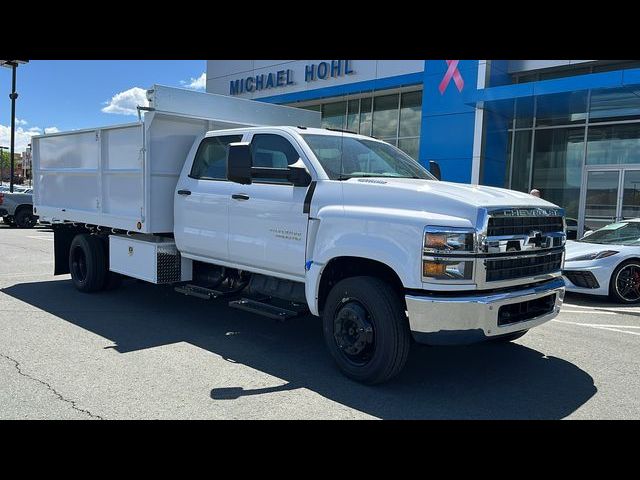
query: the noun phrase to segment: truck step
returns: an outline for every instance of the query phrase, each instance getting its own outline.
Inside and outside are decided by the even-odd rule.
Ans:
[[[228,296],[238,293],[235,291],[230,291],[220,290],[209,288],[205,286],[190,284],[185,285],[177,286],[173,289],[177,292],[188,296],[192,296],[203,299],[208,300],[226,296]]]
[[[230,307],[261,315],[270,318],[282,321],[299,316],[308,312],[306,305],[295,304],[288,302],[286,307],[277,305],[270,303],[270,298],[265,301],[245,298],[228,302]]]

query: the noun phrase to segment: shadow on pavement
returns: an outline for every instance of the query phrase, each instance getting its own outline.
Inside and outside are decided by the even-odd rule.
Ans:
[[[77,292],[69,280],[19,284],[3,289],[4,293],[113,341],[115,350],[124,353],[180,342],[187,342],[216,354],[231,362],[240,363],[287,381],[283,386],[246,390],[242,387],[217,386],[212,378],[211,401],[231,401],[242,396],[305,388],[336,402],[380,418],[471,419],[559,419],[571,414],[596,393],[591,375],[561,358],[546,357],[540,352],[518,344],[483,344],[465,347],[428,347],[416,345],[403,372],[390,383],[374,387],[364,386],[343,377],[334,365],[324,345],[320,319],[309,316],[282,323],[228,308],[223,300],[209,302],[179,295],[169,288],[129,281],[119,290],[90,295]]]

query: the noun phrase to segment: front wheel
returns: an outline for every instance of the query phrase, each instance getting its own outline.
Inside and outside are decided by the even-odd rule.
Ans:
[[[340,281],[332,288],[325,303],[323,315],[323,327],[325,340],[331,354],[341,371],[347,376],[362,383],[373,384],[385,382],[399,373],[406,363],[411,342],[411,335],[404,307],[398,295],[388,284],[377,278],[361,276],[348,278]]]
[[[609,291],[609,295],[611,299],[619,303],[631,304],[640,302],[640,261],[636,260],[629,260],[620,264],[614,271],[611,278]]]

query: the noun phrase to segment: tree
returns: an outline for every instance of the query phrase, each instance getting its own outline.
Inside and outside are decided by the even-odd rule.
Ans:
[[[2,173],[2,180],[7,179],[9,179],[8,178],[10,174],[10,155],[8,151],[4,150],[2,150],[2,155],[0,159],[0,169]]]

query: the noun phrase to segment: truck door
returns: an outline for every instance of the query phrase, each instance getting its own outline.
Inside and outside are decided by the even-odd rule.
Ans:
[[[174,233],[177,246],[181,252],[213,260],[228,260],[228,242],[229,226],[228,219],[231,188],[231,183],[226,180],[226,159],[229,143],[242,141],[242,135],[205,137],[199,146],[190,170],[188,174],[183,173],[177,185],[174,206]]]
[[[236,263],[285,274],[290,277],[294,276],[303,279],[305,274],[305,257],[308,216],[303,213],[304,200],[308,187],[296,187],[284,180],[280,180],[253,178],[251,185],[232,184],[229,212],[229,252],[230,260]],[[254,134],[251,141],[251,147],[254,167],[284,168],[296,162],[303,156],[290,140],[279,134]]]

